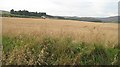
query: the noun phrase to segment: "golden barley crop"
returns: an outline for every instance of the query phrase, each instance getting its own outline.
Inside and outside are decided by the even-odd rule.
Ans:
[[[105,43],[117,43],[118,41],[118,24],[112,23],[102,23],[86,22],[77,21],[67,20],[50,19],[41,19],[25,18],[3,18],[2,22],[3,24],[3,35],[12,35],[10,36],[14,35],[25,34],[30,35],[34,37],[35,36],[42,36],[46,35],[47,37],[47,35],[55,37],[59,37],[70,36],[76,41],[80,41],[91,42],[101,42],[101,41]],[[113,46],[112,44],[111,46]]]
[[[118,24],[116,23],[101,23],[87,22],[68,20],[49,19],[45,19],[25,18],[13,18],[3,17],[2,22],[2,29],[3,41],[2,39],[3,45],[2,63],[5,65],[51,65],[80,65],[84,64],[87,65],[98,65],[102,64],[103,65],[107,65],[120,64],[119,59],[119,52],[120,52],[118,44]]]

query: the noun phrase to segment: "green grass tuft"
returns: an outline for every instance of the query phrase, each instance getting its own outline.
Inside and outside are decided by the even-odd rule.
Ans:
[[[18,36],[3,36],[3,57],[2,59],[3,65],[17,65],[15,64],[20,65],[108,65],[119,64],[120,49],[115,47],[115,48],[106,47],[98,43],[92,44],[84,42],[78,42],[74,41],[71,37],[64,37],[58,38],[45,36],[41,38],[37,39],[36,38],[38,37],[31,37],[24,35],[20,35]]]

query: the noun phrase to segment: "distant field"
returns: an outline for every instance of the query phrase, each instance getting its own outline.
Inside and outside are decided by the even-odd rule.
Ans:
[[[39,35],[45,35],[58,36],[62,37],[60,36],[71,36],[75,39],[77,40],[92,41],[92,42],[98,40],[102,40],[104,43],[104,41],[117,42],[118,32],[118,25],[113,23],[98,23],[84,22],[76,21],[66,20],[62,20],[46,19],[40,19],[24,18],[3,18],[3,34],[6,35],[8,34],[13,35],[22,34],[20,33],[24,34]]]
[[[50,50],[56,55],[57,55],[56,53],[58,53],[58,55],[60,55],[59,52],[60,50],[61,48],[61,52],[64,52],[65,48],[69,50],[73,50],[67,46],[64,45],[67,44],[76,43],[80,42],[90,44],[98,43],[108,48],[112,48],[118,45],[118,25],[113,23],[102,23],[86,22],[67,20],[48,19],[42,19],[24,18],[11,18],[3,17],[2,21],[3,27],[3,43],[5,47],[8,45],[11,47],[4,48],[4,54],[9,56],[11,58],[6,58],[6,56],[4,56],[3,60],[4,64],[15,64],[13,63],[20,64],[41,64],[70,64],[74,62],[76,62],[76,63],[73,64],[86,64],[90,62],[88,61],[82,61],[78,63],[77,62],[78,62],[76,58],[78,58],[78,56],[84,56],[78,53],[74,55],[71,56],[75,56],[71,58],[74,60],[70,60],[70,58],[65,54],[66,52],[62,54],[64,56],[54,57],[58,58],[48,62],[44,63],[34,59],[36,55],[33,56],[33,55],[30,54],[30,57],[33,57],[28,59],[30,60],[25,62],[20,61],[21,57],[24,61],[25,57],[24,53],[22,54],[21,55],[22,50],[25,51],[24,48],[27,49],[27,46],[30,46],[32,43],[32,45],[30,48],[31,49],[33,48],[33,44],[34,45],[38,46],[35,44],[42,43],[43,43],[44,46],[46,44],[46,40],[44,44],[42,40],[42,37],[49,37],[53,38],[53,39],[50,39],[48,38],[47,43],[51,42],[50,43],[51,45],[55,44],[59,44],[56,50],[57,51],[58,49],[58,52],[53,52],[56,49],[52,49],[54,46],[49,49]],[[103,64],[100,58],[100,63],[99,61],[97,62],[91,60],[91,64]],[[64,44],[64,40],[61,39],[65,37],[69,37],[73,39],[69,41],[69,38]],[[17,44],[25,46],[18,49],[20,49],[21,50],[17,50],[18,48],[14,48]],[[115,59],[109,59],[112,61],[105,64],[114,64]],[[112,57],[114,58],[116,54],[117,53],[113,52],[113,57],[111,54],[109,58]],[[40,48],[40,52],[43,51],[41,47]],[[12,48],[9,44],[13,45]],[[8,51],[12,50],[11,52],[7,52],[8,49]],[[50,60],[50,57],[47,59]],[[58,38],[57,39],[53,40],[55,39],[54,38]],[[63,45],[63,47],[61,46],[59,45]],[[63,58],[67,58],[66,60]],[[38,47],[34,47],[37,48],[38,50]],[[30,51],[29,50],[28,48],[28,52]],[[82,49],[81,47],[80,51]],[[92,50],[91,47],[90,50]],[[17,53],[14,52],[18,51],[17,52]],[[29,54],[29,53],[28,53],[27,57]],[[45,60],[44,58],[43,62]],[[109,54],[109,49],[108,52]],[[40,54],[39,51],[38,53]],[[17,59],[14,58],[16,57]],[[15,60],[16,62],[13,61]],[[5,62],[8,61],[10,62]],[[101,48],[100,50],[102,50]],[[51,54],[50,56],[52,56]],[[34,40],[31,40],[32,39]],[[10,54],[11,53],[13,54]],[[21,56],[18,56],[19,55]],[[103,58],[102,59],[103,61]],[[52,62],[53,61],[55,62]],[[69,62],[70,61],[72,62]],[[50,63],[51,62],[53,63]]]

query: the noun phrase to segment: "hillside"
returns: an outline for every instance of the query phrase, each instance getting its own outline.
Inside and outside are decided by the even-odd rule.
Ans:
[[[107,23],[108,22],[113,23],[117,23],[118,21],[119,20],[120,20],[119,18],[118,20],[118,16],[112,16],[110,17],[102,18],[90,17],[65,17],[66,19],[75,20],[83,21],[96,22],[103,22]]]
[[[97,23],[85,22],[69,20],[48,19],[25,18],[18,18],[4,17],[3,20],[3,36],[2,34],[3,45],[2,64],[5,65],[42,65],[40,64],[49,65],[95,65],[110,65],[119,64],[119,58],[118,60],[119,55],[118,36],[118,24],[112,23]]]
[[[83,21],[94,22],[100,22],[109,23],[107,22],[112,23],[117,23],[119,19],[118,20],[118,16],[114,16],[103,18],[89,17],[82,17],[72,16],[74,17],[66,16],[54,16],[46,14],[47,15],[43,15],[47,18],[58,19],[71,20]],[[28,18],[41,18],[41,16],[32,16],[22,15],[16,14],[12,14],[8,11],[0,10],[1,13],[2,11],[2,16],[5,17],[15,17]],[[33,12],[32,11],[32,13],[33,13]]]
[[[10,12],[8,11],[0,10],[0,14],[2,12],[4,14],[10,14]]]
[[[99,19],[102,20],[104,22],[119,22],[117,21],[120,20],[120,19],[117,18],[119,17],[117,16],[111,16],[113,17],[101,18]]]

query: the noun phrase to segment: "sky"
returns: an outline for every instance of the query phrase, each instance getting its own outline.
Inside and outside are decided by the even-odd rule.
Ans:
[[[118,4],[119,0],[0,0],[0,10],[4,10],[9,11],[12,9],[17,10],[26,10],[36,12],[36,11],[39,12],[45,12],[50,15],[59,16],[72,16],[87,17],[105,17],[114,16],[118,15]]]

